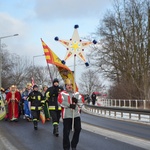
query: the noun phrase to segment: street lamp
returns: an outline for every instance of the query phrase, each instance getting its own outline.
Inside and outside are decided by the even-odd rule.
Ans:
[[[40,57],[45,55],[43,54],[41,55],[37,55],[33,56],[33,66],[32,75],[32,79],[34,83],[34,76],[35,72],[34,74],[35,69],[34,60],[36,57]]]
[[[45,54],[41,54],[43,55],[39,55],[33,56],[33,79],[34,77],[34,72],[35,68],[34,63],[34,58],[37,57],[45,56]],[[51,80],[52,82],[52,76],[50,72],[50,69],[48,63],[47,64],[47,65],[49,73]]]
[[[40,57],[45,55],[43,54],[41,55],[37,55],[33,56],[33,69],[34,67],[34,58],[36,57]]]
[[[13,37],[14,36],[18,36],[20,34],[13,34],[15,35],[11,35],[0,37],[0,89],[2,86],[2,51],[1,40],[5,38]]]
[[[34,69],[35,71],[34,60],[37,56],[38,57],[44,56],[44,54],[40,55],[37,55],[33,56],[33,79],[34,77]]]

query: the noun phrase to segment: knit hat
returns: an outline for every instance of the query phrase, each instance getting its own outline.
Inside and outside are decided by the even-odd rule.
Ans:
[[[56,81],[57,82],[59,83],[59,81],[56,77],[53,81],[53,85]]]
[[[38,85],[34,85],[33,88],[34,90],[34,88],[38,88]]]

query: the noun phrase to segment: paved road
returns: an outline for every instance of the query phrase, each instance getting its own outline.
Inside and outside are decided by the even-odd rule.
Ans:
[[[150,141],[150,124],[148,125],[139,123],[124,121],[113,119],[102,117],[91,115],[84,113],[80,114],[82,115],[82,120],[83,122],[98,126],[99,127],[100,127],[111,130],[122,133],[137,137],[148,140]]]
[[[62,123],[60,123],[60,136],[58,137],[53,136],[52,131],[52,127],[51,122],[46,122],[45,124],[39,123],[39,129],[38,131],[34,131],[32,122],[26,122],[26,121],[22,119],[18,122],[11,122],[1,121],[0,124],[0,150],[63,150],[62,145]],[[83,129],[81,133],[80,140],[77,150],[128,150],[143,150],[145,149],[134,145],[136,145],[137,144],[132,145],[132,141],[129,145],[129,143],[125,143],[118,140],[113,139],[113,136],[107,135],[108,131],[101,135],[99,134],[98,130],[94,130],[97,132],[89,132],[88,130],[92,131],[94,129],[91,127],[84,126],[82,127],[87,129],[85,130]],[[115,133],[111,134],[115,136]],[[84,117],[82,113],[82,118]]]

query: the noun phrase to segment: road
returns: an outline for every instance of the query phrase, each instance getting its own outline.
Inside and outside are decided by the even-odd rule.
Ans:
[[[102,117],[91,115],[84,113],[82,113],[82,120],[83,122],[98,126],[99,127],[100,127],[111,130],[122,133],[137,137],[148,140],[150,141],[150,124],[145,124],[133,122],[129,122],[115,119],[113,119]]]
[[[39,130],[35,131],[34,131],[32,122],[28,122],[22,119],[21,118],[19,122],[13,122],[1,121],[0,124],[0,146],[1,146],[0,150],[63,150],[62,145],[62,130],[63,126],[61,121],[59,127],[60,133],[59,137],[57,137],[53,136],[52,131],[52,123],[50,122],[46,122],[45,124],[39,123]],[[128,142],[123,142],[118,139],[112,139],[117,136],[116,135],[114,131],[110,136],[110,132],[106,130],[104,134],[99,134],[99,131],[94,128],[94,126],[90,127],[83,123],[83,128],[80,135],[80,139],[77,150],[128,150],[142,150],[146,149],[135,145],[137,144],[132,144],[132,141]],[[96,128],[100,123],[103,127],[111,129],[113,129],[115,125],[118,123],[111,119],[103,118],[99,117],[98,119],[97,117],[82,113],[81,117],[84,122],[89,122],[96,125]],[[142,136],[146,139],[148,139],[149,134],[145,134],[146,129],[144,129],[144,132]],[[131,127],[130,123],[125,122],[119,125],[128,126],[128,123]],[[128,133],[129,131],[128,127],[126,127],[127,131]],[[95,129],[96,133],[91,130]],[[135,134],[134,132],[138,132],[136,130],[132,132]],[[119,137],[123,137],[122,133]],[[136,133],[137,136],[140,133]],[[102,127],[102,131],[104,130]],[[121,128],[118,130],[122,130]],[[146,131],[149,132],[150,130]],[[126,136],[125,139],[127,139]],[[136,141],[136,139],[133,140]],[[107,125],[108,127],[105,126]]]

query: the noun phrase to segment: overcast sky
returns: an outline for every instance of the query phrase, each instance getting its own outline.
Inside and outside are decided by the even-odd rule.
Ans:
[[[57,36],[61,39],[67,39],[69,40],[72,36],[75,24],[78,24],[79,26],[78,32],[80,37],[85,37],[96,31],[96,29],[99,24],[100,19],[102,19],[107,9],[110,9],[112,5],[112,0],[0,0],[0,37],[6,36],[8,35],[19,34],[19,36],[2,39],[1,42],[6,44],[8,49],[11,53],[15,53],[21,56],[23,55],[27,56],[32,60],[34,56],[43,54],[43,50],[40,38],[42,38],[47,45],[62,59],[64,58],[66,53],[66,49],[58,42],[54,41],[54,37]],[[45,57],[36,57],[35,62],[38,66],[38,61],[41,64],[46,65]],[[69,66],[70,64],[66,64]]]

